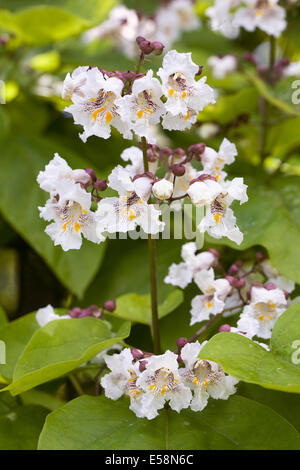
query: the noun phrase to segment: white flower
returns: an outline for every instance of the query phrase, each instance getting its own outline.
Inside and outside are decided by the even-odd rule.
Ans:
[[[92,358],[89,362],[92,364],[99,365],[104,363],[106,358],[107,353],[110,351],[122,351],[123,347],[119,344],[116,343],[110,347],[102,351]]]
[[[105,396],[113,400],[118,400],[124,393],[130,397],[130,409],[135,412],[138,417],[144,417],[141,411],[141,404],[142,390],[137,384],[137,380],[139,372],[139,363],[137,362],[133,365],[133,358],[130,349],[128,347],[119,353],[110,356],[108,355],[104,358],[106,363],[111,372],[102,377],[101,384],[105,391]]]
[[[134,81],[132,88],[132,93],[127,95],[116,101],[120,115],[124,122],[128,122],[131,128],[140,137],[144,136],[150,144],[155,144],[155,138],[151,131],[150,124],[155,124],[159,123],[162,114],[164,110],[164,106],[160,99],[163,93],[160,83],[156,78],[153,78],[153,71],[149,70],[145,76]]]
[[[244,0],[248,5],[248,7],[239,8],[235,14],[234,21],[234,25],[237,27],[242,27],[251,32],[255,30],[257,27],[272,36],[279,37],[288,24],[285,19],[286,15],[286,10],[278,5],[278,0]]]
[[[118,165],[112,172],[108,178],[110,187],[118,192],[120,197],[110,197],[102,199],[98,205],[96,214],[97,222],[97,232],[99,235],[104,232],[114,233],[119,232],[127,232],[135,229],[136,226],[141,226],[145,233],[155,234],[163,230],[164,223],[159,220],[161,212],[152,204],[148,204],[147,202],[151,193],[152,185],[151,179],[147,177],[142,177],[132,181],[130,175],[126,169]]]
[[[185,384],[193,390],[193,398],[190,406],[193,411],[202,411],[207,405],[209,397],[226,400],[231,395],[236,392],[235,386],[238,382],[238,380],[231,376],[225,375],[224,371],[220,365],[214,362],[197,358],[199,353],[205,343],[205,342],[200,345],[199,342],[185,344],[181,351],[181,358],[185,364],[185,368],[180,369],[180,374]]]
[[[231,289],[229,282],[225,279],[219,279],[215,280],[213,267],[208,270],[202,270],[195,274],[194,278],[196,283],[203,293],[203,295],[198,295],[192,299],[191,318],[190,325],[209,319],[210,314],[216,314],[221,313],[224,308],[225,303],[224,302]]]
[[[208,8],[205,13],[210,19],[210,24],[213,31],[218,31],[222,33],[226,38],[233,39],[238,37],[240,29],[239,26],[235,25],[233,21],[234,17],[231,9],[236,7],[242,0],[215,0],[214,6]]]
[[[165,277],[164,282],[172,285],[181,287],[183,289],[191,282],[198,271],[208,269],[211,267],[215,260],[215,258],[213,254],[209,252],[203,252],[196,255],[197,247],[196,242],[190,242],[182,245],[181,256],[184,261],[178,264],[173,263],[169,268],[168,275]]]
[[[142,405],[144,416],[151,420],[158,415],[158,410],[164,407],[165,402],[169,402],[169,406],[178,413],[183,409],[189,406],[192,396],[191,391],[181,381],[178,369],[177,355],[168,350],[163,355],[157,356],[152,356],[149,358],[146,370],[142,372],[137,380],[137,386],[143,390]]]
[[[295,282],[284,277],[285,276],[280,276],[280,275],[276,268],[274,268],[270,261],[271,260],[264,260],[261,264],[262,269],[264,273],[268,278],[268,282],[273,283],[276,287],[289,293],[291,293],[295,288]]]
[[[64,109],[73,115],[75,123],[83,126],[84,131],[80,136],[85,143],[87,138],[93,135],[106,139],[110,137],[111,131],[111,126],[115,126],[125,138],[131,139],[131,132],[129,129],[128,123],[120,118],[119,111],[115,101],[120,98],[124,84],[118,77],[109,77],[105,76],[95,67],[86,72],[86,83],[80,88],[84,94],[84,98],[77,99],[77,96],[73,96],[73,100],[74,104]]]
[[[130,176],[133,177],[139,174],[144,174],[144,169],[143,154],[142,150],[135,146],[131,146],[123,151],[121,154],[121,159],[126,162],[130,162],[125,167]],[[149,166],[149,171],[155,174],[158,165],[157,161],[153,162],[148,162]]]
[[[238,244],[242,243],[243,236],[236,224],[236,219],[230,207],[231,203],[235,200],[239,200],[241,204],[247,201],[246,189],[247,187],[243,182],[243,178],[235,178],[231,181],[223,183],[223,193],[217,196],[211,204],[206,210],[206,214],[200,223],[198,227],[201,233],[207,231],[212,237],[219,238],[225,236]]]
[[[230,54],[222,57],[215,56],[211,56],[208,61],[208,64],[212,71],[214,78],[219,79],[223,79],[235,71],[237,67],[237,60],[235,56]]]
[[[201,78],[199,81],[195,81],[195,76],[199,68],[192,60],[191,53],[182,53],[172,50],[166,54],[163,60],[163,66],[157,73],[160,77],[162,81],[163,91],[167,99],[165,105],[166,113],[163,119],[163,126],[170,130],[175,129],[182,130],[189,127],[196,122],[198,112],[210,103],[215,103],[214,91],[209,86],[205,84],[206,77]]]
[[[287,303],[285,296],[282,290],[278,289],[268,290],[261,287],[253,287],[251,291],[251,303],[244,308],[237,325],[238,329],[247,333],[250,337],[257,336],[266,339],[271,338],[271,332],[275,323],[278,318],[285,310]]]
[[[75,94],[79,99],[84,98],[85,94],[82,90],[83,85],[86,83],[87,77],[86,71],[90,68],[87,66],[80,66],[75,69],[72,74],[69,73],[67,74],[63,84],[62,95],[63,100],[71,100]]]
[[[215,177],[218,182],[224,181],[226,174],[223,170],[224,166],[233,163],[237,154],[237,150],[235,144],[231,143],[227,138],[224,138],[217,153],[214,149],[206,146],[205,150],[201,156],[201,161],[204,168],[202,173],[207,173]]]
[[[193,204],[197,206],[209,206],[216,197],[218,195],[222,192],[222,188],[215,180],[207,179],[203,181],[197,181],[191,184],[187,192]]]
[[[178,16],[179,20],[179,26],[182,31],[191,31],[196,29],[200,27],[201,25],[200,19],[196,16],[193,1],[189,0],[173,0],[168,6],[167,8],[176,12]]]
[[[202,124],[201,125],[197,130],[198,133],[201,138],[201,139],[205,140],[210,139],[216,135],[217,135],[220,129],[218,124],[217,124],[213,122],[206,122]]]
[[[173,192],[173,184],[169,181],[164,178],[155,183],[152,188],[153,193],[155,197],[161,200],[165,200],[170,198],[172,196]]]
[[[96,226],[94,213],[90,211],[91,201],[91,194],[87,192],[77,183],[69,179],[65,179],[57,182],[56,187],[56,191],[46,203],[44,207],[39,207],[41,217],[47,221],[55,221],[47,226],[45,231],[50,237],[54,241],[54,245],[61,245],[63,250],[67,251],[71,249],[79,249],[82,244],[82,235],[89,240],[95,243],[99,243],[100,241],[104,241],[104,237],[100,234],[96,236]]]
[[[61,316],[57,314],[56,315],[53,308],[50,304],[46,306],[46,307],[38,309],[37,313],[36,314],[36,320],[40,327],[44,326],[48,323],[55,320],[66,319],[68,319],[72,318],[68,315],[63,315]]]
[[[261,342],[255,341],[253,340],[251,334],[250,336],[249,332],[240,331],[238,328],[232,327],[230,329],[231,334],[232,333],[238,334],[247,338],[250,339],[255,343],[259,345],[265,349],[265,350],[269,351],[270,349],[268,345],[264,343],[259,343]]]
[[[51,193],[56,192],[57,188],[57,183],[64,179],[68,179],[73,181],[77,183],[85,184],[89,182],[90,178],[88,174],[83,169],[74,170],[70,168],[66,161],[62,158],[56,153],[54,157],[46,166],[44,171],[40,171],[38,175],[37,180],[40,186],[43,190]]]

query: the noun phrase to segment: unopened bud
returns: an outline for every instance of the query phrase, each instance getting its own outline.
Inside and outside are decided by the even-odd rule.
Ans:
[[[148,55],[152,53],[154,49],[153,43],[149,42],[151,41],[143,40],[145,41],[142,41],[138,44],[141,51],[146,55]]]
[[[178,157],[182,157],[186,156],[186,152],[181,148],[175,148],[177,149],[173,150],[172,154],[174,155],[172,156]]]
[[[179,164],[174,164],[176,165],[172,165],[170,168],[174,175],[180,177],[184,175],[186,170],[184,166]]]
[[[265,289],[269,290],[273,290],[277,288],[275,284],[271,282],[267,282],[264,287],[265,287]]]
[[[181,337],[177,339],[176,344],[179,350],[180,350],[188,343],[189,343],[188,339],[185,337]]]
[[[146,370],[146,368],[148,363],[149,362],[145,360],[141,360],[139,363],[139,371],[142,372],[145,370]]]
[[[236,263],[235,263],[231,265],[228,271],[229,275],[232,276],[233,276],[238,273],[240,268],[239,267]]]
[[[219,250],[212,248],[208,249],[208,251],[216,258],[220,258],[221,255]]]
[[[243,56],[244,60],[249,62],[253,64],[256,64],[257,62],[256,57],[250,52],[245,52]]]
[[[285,290],[283,290],[283,292],[285,296],[286,299],[290,298],[289,297],[289,292]]]
[[[235,286],[236,277],[235,279],[233,276],[228,275],[225,277],[227,281],[228,281],[231,286]]]
[[[131,350],[131,353],[134,359],[138,360],[143,358],[144,357],[144,353],[140,350],[135,348]]]
[[[92,182],[95,182],[97,179],[96,175],[93,169],[91,168],[87,168],[86,170],[85,168],[85,172],[90,176]]]
[[[192,145],[188,148],[188,152],[194,156],[197,161],[201,161],[201,156],[204,152],[206,148],[206,145],[203,143],[200,143]]]
[[[110,300],[106,301],[103,305],[103,309],[107,311],[112,312],[116,309],[116,302],[113,300]]]
[[[257,252],[256,252],[255,256],[257,261],[259,262],[263,261],[266,257],[266,256],[263,252],[259,251]]]
[[[140,36],[139,35],[136,39],[137,44],[139,45],[141,42],[146,41],[146,39],[144,37]]]
[[[245,279],[241,278],[237,278],[236,280],[235,278],[235,287],[238,289],[242,289],[246,284],[246,283]]]
[[[161,179],[154,184],[152,188],[152,191],[155,197],[161,200],[166,200],[170,198],[172,196],[173,192],[173,183],[165,179]]]
[[[218,332],[230,332],[231,330],[231,328],[229,324],[223,324],[223,326],[222,324],[218,330]]]
[[[97,179],[96,180],[93,185],[94,187],[97,191],[105,191],[107,189],[108,185],[106,181],[107,180]]]
[[[178,355],[177,357],[177,361],[179,364],[183,364],[184,362],[181,355]]]
[[[123,79],[126,83],[128,81],[130,82],[134,80],[136,76],[135,72],[128,70],[122,73]]]
[[[162,54],[164,47],[164,46],[161,42],[155,41],[153,42],[152,43],[153,48],[154,46],[153,54],[158,56]]]
[[[196,74],[196,76],[200,76],[201,75],[203,70],[203,66],[199,66],[198,70]]]
[[[77,307],[76,307],[72,309],[68,312],[68,315],[72,318],[78,318],[81,313],[81,308]]]

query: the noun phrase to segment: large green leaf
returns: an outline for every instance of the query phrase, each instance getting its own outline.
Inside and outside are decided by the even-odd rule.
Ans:
[[[124,323],[118,332],[113,336],[109,327],[106,323],[98,319],[87,317],[88,318],[56,320],[47,324],[36,332],[31,339],[16,363],[13,376],[13,382],[4,390],[8,390],[14,395],[21,393],[34,387],[68,373],[93,357],[101,351],[111,346],[115,343],[125,338],[129,335],[130,327],[130,323]]]
[[[300,283],[300,272],[299,268],[300,258],[300,208],[299,201],[300,181],[300,177],[285,177],[284,176],[271,179],[265,184],[259,180],[246,179],[246,183],[249,184],[248,193],[249,201],[241,206],[237,204],[234,205],[234,212],[237,218],[237,223],[244,236],[244,241],[239,246],[225,238],[218,240],[210,238],[214,243],[220,243],[228,245],[236,249],[243,250],[255,245],[262,245],[267,249],[272,263],[278,270],[283,275]]]
[[[285,360],[300,367],[300,301],[288,308],[286,312],[277,320],[273,329],[270,345],[271,347],[271,351]]]
[[[239,396],[234,396],[226,401],[211,401],[204,411],[197,413],[185,410],[178,414],[170,410],[161,412],[160,416],[152,421],[137,418],[128,408],[128,400],[111,401],[103,397],[94,397],[84,396],[70,402],[66,405],[48,415],[47,419],[39,440],[39,449],[45,450],[50,449],[54,450],[67,449],[77,450],[116,449],[120,450],[129,449],[183,450],[252,449],[300,449],[300,437],[296,430],[284,419],[268,407]]]
[[[48,411],[44,407],[32,405],[20,406],[16,399],[12,398],[9,394],[1,394],[0,399],[0,450],[36,450],[38,439]]]
[[[33,334],[39,327],[35,319],[35,314],[32,313],[4,325],[0,328],[0,339],[5,342],[6,348],[6,364],[0,365],[0,375],[10,382],[13,376],[13,371],[16,363],[20,355]]]
[[[19,12],[13,13],[8,10],[0,10],[0,27],[15,34],[20,41],[28,45],[43,45],[62,40],[80,33],[93,24],[90,22],[62,9],[55,7],[38,6],[25,9]]]
[[[140,295],[133,293],[120,296],[116,300],[116,309],[112,314],[122,318],[127,319],[133,322],[144,323],[142,324],[151,325],[151,301],[150,294]],[[176,309],[183,301],[183,293],[180,289],[175,289],[167,296],[163,303],[158,306],[158,313],[160,319],[164,317]]]
[[[39,171],[43,170],[45,166],[53,156],[54,152],[58,151],[68,162],[76,168],[85,168],[91,166],[72,153],[65,154],[63,149],[57,144],[46,140],[23,137],[11,138],[1,142],[2,152],[0,179],[2,190],[0,194],[0,210],[3,216],[24,239],[33,247],[52,269],[60,281],[72,292],[80,298],[96,273],[103,256],[105,244],[96,245],[85,240],[81,249],[77,251],[73,250],[66,253],[59,247],[54,247],[53,243],[44,232],[45,224],[39,216],[38,207],[44,204],[47,197],[45,192],[40,190],[36,180]],[[16,204],[16,190],[19,198]]]
[[[273,354],[267,351],[262,347],[244,336],[233,333],[221,333],[214,336],[201,350],[199,357],[220,363],[227,373],[243,381],[251,383],[255,383],[265,387],[288,392],[300,393],[300,371],[296,366]]]

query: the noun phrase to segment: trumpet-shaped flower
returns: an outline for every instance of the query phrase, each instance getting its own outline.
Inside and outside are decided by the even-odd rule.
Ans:
[[[228,139],[224,138],[217,153],[213,148],[207,147],[201,156],[201,161],[204,167],[203,172],[207,173],[216,178],[217,181],[220,182],[224,181],[224,180],[227,175],[223,170],[224,166],[233,163],[237,154],[237,150],[235,144],[231,143]]]
[[[82,88],[85,84],[87,80],[87,72],[89,68],[88,66],[80,66],[75,69],[72,74],[69,73],[67,74],[63,84],[62,95],[63,100],[71,100],[75,95],[77,99],[81,99],[85,97],[85,95]]]
[[[116,127],[125,138],[131,139],[131,133],[127,122],[121,119],[116,101],[120,99],[124,84],[118,77],[111,77],[109,78],[96,68],[91,68],[86,73],[86,83],[80,88],[84,94],[84,99],[73,96],[73,100],[74,104],[64,109],[73,115],[74,122],[83,126],[84,131],[80,136],[85,143],[87,138],[93,135],[106,139],[110,137],[111,133],[111,126]]]
[[[286,18],[286,12],[284,8],[278,5],[278,0],[245,0],[248,6],[239,8],[235,14],[234,20],[233,24],[237,27],[242,27],[251,32],[258,28],[270,35],[277,37],[279,37],[287,25]]]
[[[147,368],[141,373],[136,382],[138,387],[143,390],[142,403],[143,415],[149,419],[155,418],[158,414],[158,410],[164,407],[164,403],[168,402],[170,407],[179,413],[183,409],[189,406],[192,396],[190,389],[182,383],[179,373],[178,366],[177,355],[168,350],[163,355],[155,356],[151,356],[148,361]]]
[[[215,103],[214,91],[206,83],[206,77],[201,78],[199,81],[195,81],[195,76],[198,72],[199,67],[192,61],[191,53],[182,53],[172,50],[166,54],[163,60],[163,67],[159,69],[158,74],[162,81],[163,91],[167,99],[165,105],[166,113],[163,119],[163,125],[167,130],[188,128],[196,121],[198,112],[210,103]]]
[[[223,79],[235,71],[237,67],[237,60],[235,56],[230,54],[222,57],[215,56],[211,56],[208,61],[208,64],[212,71],[214,78],[219,79]]]
[[[151,128],[150,124],[159,124],[160,118],[164,111],[164,105],[160,99],[163,94],[160,83],[156,78],[153,78],[153,71],[149,70],[145,76],[134,81],[132,88],[132,93],[127,95],[116,101],[119,111],[122,120],[128,122],[132,130],[140,137],[145,137],[149,143],[155,143],[155,137],[151,132]]]
[[[251,291],[251,303],[244,308],[237,325],[238,329],[247,333],[249,337],[257,336],[266,339],[270,338],[273,327],[277,319],[286,309],[287,301],[283,291],[277,288],[270,290],[260,287],[253,287]]]
[[[180,374],[184,382],[193,392],[193,396],[190,407],[194,411],[202,411],[207,405],[209,397],[226,400],[231,395],[236,392],[235,386],[239,381],[233,377],[226,374],[220,365],[212,361],[204,360],[198,358],[199,353],[205,343],[194,342],[196,343],[187,343],[181,350],[181,357],[185,365],[185,368],[180,369]]]
[[[229,282],[225,279],[219,279],[215,280],[214,275],[214,271],[211,267],[208,271],[206,270],[199,271],[195,276],[195,282],[203,293],[202,295],[198,295],[193,298],[191,306],[191,325],[209,319],[210,315],[220,313],[224,308],[225,300],[231,289]]]
[[[239,26],[234,23],[234,15],[231,10],[240,4],[242,0],[216,0],[213,6],[208,8],[205,13],[210,19],[210,24],[213,31],[218,31],[226,37],[230,39],[233,39],[238,37],[240,29]]]
[[[39,325],[39,326],[43,327],[44,326],[48,323],[55,320],[65,319],[69,319],[72,318],[68,315],[59,315],[55,313],[53,308],[50,304],[45,307],[38,309],[38,310],[36,314],[36,320]]]

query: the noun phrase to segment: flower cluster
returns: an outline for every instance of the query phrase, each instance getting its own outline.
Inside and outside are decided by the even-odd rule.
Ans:
[[[138,49],[136,45],[135,39],[142,34],[147,36],[151,41],[158,41],[163,43],[167,50],[178,39],[183,31],[190,31],[196,29],[201,26],[200,19],[195,15],[193,0],[173,0],[169,2],[165,2],[164,6],[160,7],[155,14],[150,17],[143,16],[135,10],[129,9],[123,5],[119,5],[112,9],[107,20],[100,25],[89,30],[83,35],[83,41],[87,43],[98,39],[107,38],[112,38],[116,46],[129,58],[134,58],[138,53]]]
[[[217,316],[221,315],[225,318],[241,311],[237,324],[237,328],[222,329],[221,331],[231,331],[243,334],[250,338],[256,337],[269,340],[274,325],[279,316],[287,309],[288,305],[299,299],[290,300],[290,295],[295,287],[294,282],[287,279],[280,275],[262,253],[258,252],[256,262],[252,265],[246,265],[240,260],[230,266],[227,273],[220,260],[220,253],[213,249],[197,254],[197,246],[193,241],[182,246],[182,253],[183,262],[171,265],[165,282],[183,288],[194,281],[202,293],[193,298],[191,304],[191,325],[210,319],[212,315]],[[218,277],[218,272],[224,275]]]
[[[62,95],[64,99],[72,99],[74,104],[66,108],[66,112],[72,113],[75,123],[83,126],[84,131],[80,136],[84,142],[93,135],[106,139],[110,137],[111,127],[115,127],[126,139],[131,139],[134,132],[137,136],[147,138],[149,143],[155,144],[155,136],[151,129],[153,125],[158,124],[161,118],[163,127],[169,130],[182,130],[189,129],[196,121],[198,112],[211,103],[215,103],[214,92],[206,83],[206,77],[195,80],[200,67],[192,61],[191,53],[182,53],[172,50],[164,56],[163,63],[157,74],[161,78],[161,82],[154,77],[151,68],[146,74],[130,72],[109,72],[96,68],[80,67],[66,77]],[[164,95],[164,103],[162,99]]]
[[[238,37],[241,27],[250,32],[258,28],[270,35],[275,37],[279,37],[287,25],[286,19],[286,10],[282,7],[278,5],[279,0],[215,0],[214,5],[206,10],[206,15],[210,18],[211,28],[215,31],[219,31],[225,36],[231,39]]]
[[[201,345],[197,342],[187,344],[181,349],[180,358],[181,368],[178,359],[178,355],[168,350],[163,355],[146,355],[138,350],[125,349],[119,354],[109,355],[105,357],[106,366],[112,371],[101,378],[101,384],[105,391],[105,396],[116,401],[124,394],[130,397],[130,409],[140,418],[154,419],[158,414],[158,410],[162,409],[167,402],[173,410],[178,412],[190,406],[193,411],[201,411],[206,407],[209,397],[217,399],[226,399],[236,391],[235,386],[238,381],[234,378],[225,374],[220,365],[211,361],[198,359],[199,352],[205,343]]]

